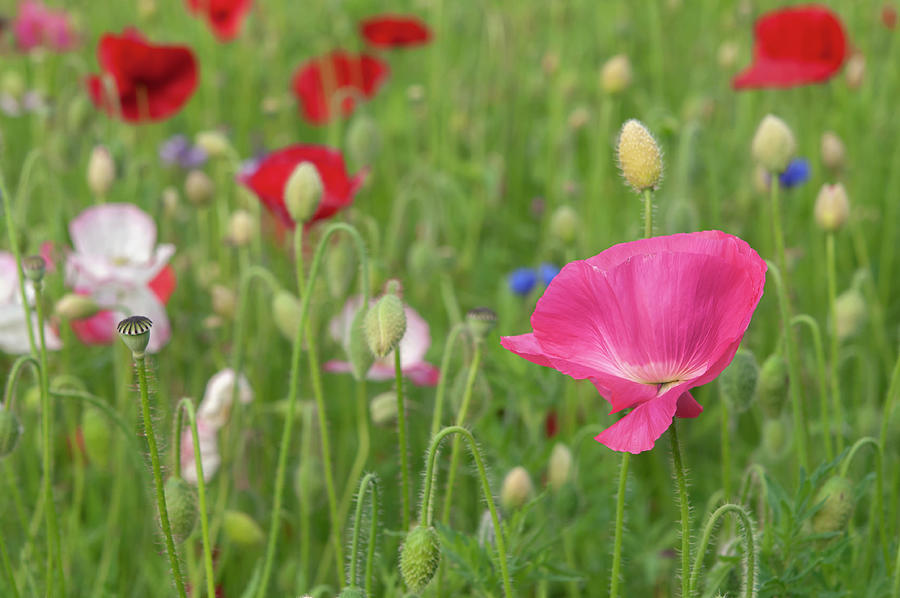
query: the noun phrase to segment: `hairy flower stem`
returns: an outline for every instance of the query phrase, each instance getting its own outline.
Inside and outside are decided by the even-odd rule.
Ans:
[[[345,489],[340,501],[338,511],[340,521],[345,521],[353,495],[353,482],[360,477],[367,461],[370,448],[370,441],[369,418],[367,404],[366,382],[364,378],[356,382],[357,448],[357,452],[345,485]]]
[[[463,426],[466,419],[474,385],[482,354],[482,342],[476,342],[474,355],[470,365],[464,393],[459,411],[457,415],[456,426]],[[451,461],[447,479],[447,489],[443,507],[442,522],[445,526],[449,525],[450,509],[452,505],[453,490],[455,485],[455,477],[459,462],[460,438],[456,437],[453,442],[451,453]]]
[[[828,232],[826,236],[826,244],[827,282],[831,322],[830,349],[830,381],[832,404],[837,422],[842,423],[846,421],[844,415],[840,395],[840,386],[838,378],[839,358],[838,320],[835,307],[836,301],[836,277],[835,254],[835,241],[833,232]],[[844,440],[842,431],[838,430],[836,441],[838,454],[844,449]]]
[[[212,551],[210,539],[206,491],[195,408],[191,399],[183,397],[176,407],[176,419],[173,433],[174,445],[174,471],[176,477],[181,477],[181,440],[184,413],[187,412],[192,439],[198,490],[198,503],[200,514],[202,542],[203,546],[207,593],[208,597],[215,597],[215,581],[212,557]],[[238,385],[235,379],[234,386]]]
[[[400,346],[394,348],[395,381],[397,400],[397,413],[398,435],[401,468],[402,490],[402,512],[403,530],[407,532],[410,528],[410,509],[409,486],[408,444],[406,432],[406,424],[405,407],[403,395],[403,377],[401,365]]]
[[[820,412],[823,422],[823,437],[827,460],[834,460],[834,452],[832,441],[833,425],[828,400],[828,392],[826,388],[826,366],[819,324],[810,316],[806,314],[801,314],[793,317],[792,324],[805,324],[809,329],[812,336],[817,369],[817,381],[819,386],[820,402]]]
[[[759,550],[756,544],[755,529],[752,518],[745,508],[737,504],[726,504],[721,506],[709,516],[703,530],[695,561],[691,571],[689,588],[690,596],[699,595],[698,584],[700,571],[707,548],[718,520],[728,514],[733,514],[739,519],[741,530],[741,538],[744,544],[743,594],[745,598],[753,598],[756,594],[756,580],[758,575],[759,561]],[[685,570],[683,576],[687,575]]]
[[[347,224],[337,223],[328,226],[324,232],[314,255],[308,279],[301,297],[301,311],[292,351],[287,413],[284,422],[277,464],[271,519],[262,576],[257,594],[258,598],[266,598],[273,565],[278,529],[280,522],[288,455],[299,390],[299,375],[302,345],[310,308],[313,286],[316,281],[327,244],[331,236],[339,231],[343,231],[351,235],[357,247],[362,274],[361,283],[364,299],[364,306],[368,304],[369,291],[367,278],[368,262],[362,238],[356,229]],[[331,537],[338,559],[338,572],[344,564],[341,553],[340,528],[336,525],[337,507],[331,470],[332,463],[323,400],[320,392],[315,392],[320,430],[326,487],[329,495],[329,506],[332,522]],[[314,376],[314,386],[321,385],[320,381]],[[296,241],[302,241],[301,231]],[[302,229],[302,225],[298,225],[297,230]],[[298,271],[303,267],[298,263]],[[309,351],[314,352],[311,345]]]
[[[460,333],[466,329],[466,324],[463,322],[457,322],[451,329],[445,342],[444,350],[442,357],[440,372],[436,394],[435,405],[433,413],[431,429],[431,436],[434,436],[440,429],[446,385],[447,375],[454,342],[459,337]]]
[[[680,445],[677,434],[677,418],[673,418],[669,436],[670,436],[673,459],[673,465],[676,477],[679,502],[681,513],[681,575],[682,589],[681,594],[682,598],[687,598],[691,597],[689,576],[690,564],[690,542],[691,536],[690,509],[685,472],[682,460]]]
[[[624,525],[624,513],[627,478],[630,457],[630,453],[623,451],[621,460],[616,508],[616,519],[614,537],[613,558],[610,582],[610,598],[617,598],[619,590],[621,561],[622,544]]]
[[[650,189],[645,189],[643,193],[644,207],[644,238],[649,238],[653,236],[652,207],[652,193]]]
[[[138,377],[145,434],[150,455],[160,521],[165,540],[166,547],[175,584],[180,598],[186,598],[185,588],[180,569],[178,558],[171,530],[167,509],[159,457],[150,408],[146,367],[146,360],[144,355],[134,355],[135,367]]]
[[[888,545],[883,503],[884,484],[883,479],[883,448],[875,438],[867,436],[856,441],[848,451],[840,466],[840,477],[847,477],[850,464],[858,451],[866,445],[870,445],[875,449],[876,463],[876,486],[874,499],[871,503],[869,518],[869,535],[873,537],[876,524],[879,529],[880,540],[885,564],[889,561]],[[866,547],[866,563],[870,553],[871,543]]]
[[[368,473],[361,480],[357,494],[357,502],[352,533],[349,570],[347,581],[349,585],[357,585],[357,564],[359,548],[359,538],[366,493],[370,490],[371,500],[371,510],[369,540],[367,544],[367,553],[364,585],[367,596],[372,596],[374,559],[378,517],[378,502],[377,498],[378,482],[377,476],[373,473]]]
[[[483,496],[490,512],[494,529],[499,562],[504,589],[504,595],[508,598],[512,598],[511,580],[508,569],[507,558],[504,536],[490,486],[487,477],[487,473],[481,453],[473,436],[469,430],[460,426],[451,426],[443,429],[433,437],[426,456],[425,486],[418,521],[426,527],[431,526],[433,521],[433,510],[432,506],[435,492],[436,462],[441,441],[447,436],[451,434],[462,436],[467,442],[477,468],[482,487]]]

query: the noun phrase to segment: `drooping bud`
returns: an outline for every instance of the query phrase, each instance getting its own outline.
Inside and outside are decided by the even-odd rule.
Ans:
[[[374,163],[380,151],[382,143],[381,135],[377,124],[374,119],[364,114],[358,114],[350,124],[347,134],[347,151],[352,162],[358,166],[369,165]]]
[[[224,531],[229,540],[241,546],[250,548],[261,544],[265,538],[265,534],[256,521],[248,515],[240,511],[232,510],[226,510],[224,515],[223,526]]]
[[[128,317],[120,321],[117,326],[117,330],[122,340],[131,350],[135,357],[143,357],[150,339],[150,332],[152,325],[152,321],[147,317],[137,315]]]
[[[557,443],[552,450],[548,463],[547,476],[547,482],[551,489],[558,492],[571,478],[573,457],[571,451],[565,444]]]
[[[796,152],[796,141],[791,130],[783,120],[769,113],[761,121],[755,133],[751,146],[752,157],[769,172],[777,174],[785,170]]]
[[[74,293],[68,293],[58,300],[53,311],[60,317],[67,320],[73,320],[91,317],[100,311],[100,307],[90,295],[85,295]]]
[[[227,239],[230,244],[236,247],[245,247],[252,241],[255,236],[257,229],[255,221],[251,213],[245,210],[239,209],[232,214],[229,221]]]
[[[277,328],[286,339],[293,341],[297,333],[301,312],[301,305],[299,300],[290,292],[283,290],[279,290],[275,295],[272,301],[272,308],[273,318]]]
[[[650,131],[639,121],[632,118],[623,125],[618,138],[617,147],[617,154],[618,164],[624,178],[635,191],[639,192],[649,189],[655,189],[659,184],[662,174],[662,160],[660,148]]]
[[[370,348],[367,338],[366,327],[366,320],[369,309],[363,304],[355,315],[351,323],[348,346],[347,344],[348,358],[351,365],[351,373],[357,381],[364,380],[375,359],[375,356]]]
[[[508,512],[516,510],[522,507],[533,495],[534,487],[530,477],[526,469],[521,466],[517,466],[508,472],[503,482],[501,491],[500,500],[502,506]]]
[[[195,137],[195,145],[203,149],[206,154],[211,158],[222,157],[227,155],[231,146],[227,138],[222,132],[215,130],[210,130],[197,133]]]
[[[431,580],[436,572],[440,562],[441,553],[438,535],[433,527],[424,527],[419,525],[408,533],[401,549],[400,560],[400,571],[405,584],[413,593],[421,593]]]
[[[468,311],[466,315],[466,323],[472,337],[478,342],[483,341],[487,336],[496,326],[498,318],[497,313],[491,309],[486,307],[478,307]]]
[[[292,219],[298,223],[304,223],[312,218],[319,206],[324,192],[324,186],[318,171],[314,164],[304,161],[295,167],[285,185],[284,192],[285,205]]]
[[[230,288],[216,283],[211,289],[211,300],[214,313],[226,319],[232,319],[236,313],[237,303],[237,297],[235,292]]]
[[[859,290],[854,287],[847,290],[836,297],[834,305],[837,337],[842,340],[854,335],[859,331],[866,320],[867,312],[867,306],[865,298]]]
[[[765,411],[773,415],[779,413],[786,397],[788,386],[788,372],[786,360],[780,353],[774,353],[763,362],[760,368],[758,382],[758,397]]]
[[[182,477],[170,477],[166,482],[164,490],[167,511],[172,534],[175,542],[181,542],[188,538],[194,529],[199,513],[196,496],[192,487]]]
[[[396,294],[387,291],[367,312],[364,319],[364,327],[365,337],[372,353],[379,358],[386,357],[399,343],[406,331],[406,317],[402,302]]]
[[[392,427],[396,421],[398,413],[397,398],[395,391],[387,391],[377,395],[371,399],[369,407],[372,420],[374,424],[384,427]]]
[[[115,178],[115,166],[109,151],[103,146],[94,146],[90,156],[87,169],[87,179],[88,185],[92,192],[99,197],[104,197],[110,189]]]
[[[112,431],[107,416],[98,408],[90,406],[82,410],[81,423],[81,430],[85,451],[90,462],[103,470],[108,467],[111,455],[110,446]]]
[[[211,178],[203,171],[199,170],[191,170],[187,175],[185,181],[185,195],[191,203],[198,207],[207,205],[212,199],[215,193],[215,185]]]
[[[627,56],[623,54],[619,54],[609,59],[602,67],[600,79],[602,90],[608,94],[616,94],[621,92],[628,88],[631,83],[633,78],[631,65]]]
[[[749,409],[755,399],[759,374],[759,367],[753,353],[749,351],[739,350],[731,363],[720,375],[718,379],[721,392],[724,399],[735,412],[741,413]]]
[[[826,184],[821,188],[815,202],[814,213],[817,224],[824,230],[828,232],[834,232],[841,228],[846,222],[849,216],[850,208],[848,196],[842,183],[832,184]]]
[[[834,476],[825,483],[817,495],[816,502],[825,502],[813,518],[813,530],[817,533],[824,533],[837,532],[845,529],[853,513],[855,502],[852,482],[847,478],[840,476]]]
[[[580,219],[577,213],[571,206],[563,205],[556,209],[551,217],[550,226],[550,232],[553,237],[565,245],[571,244],[575,241],[578,232]]]
[[[35,283],[41,282],[46,272],[46,263],[43,257],[39,255],[33,255],[22,258],[22,267],[25,277],[29,280]]]
[[[820,148],[822,161],[827,168],[835,172],[843,169],[846,161],[846,150],[842,141],[838,135],[831,131],[827,131],[822,134]]]
[[[7,409],[5,405],[0,404],[0,459],[10,454],[15,448],[23,429],[21,423],[15,413]]]

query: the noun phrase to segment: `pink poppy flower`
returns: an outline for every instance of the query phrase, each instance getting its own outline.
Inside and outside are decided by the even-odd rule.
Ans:
[[[333,109],[338,107],[342,116],[349,116],[355,108],[357,101],[370,99],[375,95],[389,75],[390,70],[387,63],[374,56],[365,54],[353,55],[339,50],[322,57],[314,58],[302,64],[295,72],[292,81],[292,89],[299,102],[304,117],[313,124],[319,125],[329,122],[334,115]],[[340,98],[340,106],[334,106],[335,98]]]
[[[77,36],[65,12],[51,10],[41,3],[33,0],[26,0],[19,5],[19,11],[13,24],[12,28],[18,48],[27,51],[43,46],[55,52],[62,52],[73,49],[77,43]]]
[[[415,384],[421,386],[433,386],[437,384],[440,373],[438,369],[424,359],[431,342],[429,327],[423,318],[411,307],[403,305],[407,321],[407,329],[399,345],[400,349],[401,371]],[[348,299],[340,313],[329,323],[329,331],[333,339],[339,342],[348,352],[351,326],[353,320],[362,303],[362,296],[357,295]],[[386,358],[376,359],[367,374],[367,379],[380,381],[393,379],[395,375],[394,364],[394,355],[392,351]],[[346,361],[332,360],[323,365],[326,372],[347,373],[351,372],[350,363]]]
[[[156,352],[168,341],[171,331],[165,308],[165,304],[175,286],[174,274],[167,264],[174,252],[174,246],[169,244],[156,245],[156,227],[151,217],[134,205],[109,203],[91,207],[81,212],[68,226],[74,250],[67,258],[67,282],[77,292],[91,295],[99,305],[110,310],[73,324],[73,328],[83,341],[90,344],[105,344],[115,339],[115,323],[127,315],[139,314],[149,317],[154,323],[148,348],[149,352]]]
[[[221,463],[221,457],[218,450],[217,427],[198,417],[197,422],[199,446],[204,482],[208,482],[216,473]],[[198,478],[195,460],[195,449],[190,427],[186,427],[182,431],[180,459],[182,477],[188,482],[196,485]]]
[[[532,333],[501,338],[502,346],[526,359],[579,379],[589,379],[617,413],[630,408],[630,412],[594,439],[614,450],[635,453],[649,450],[671,424],[673,417],[695,417],[703,411],[688,390],[713,380],[731,362],[763,292],[766,264],[746,242],[719,230],[659,237],[616,245],[591,258],[568,263],[550,284],[531,315]]]
[[[19,286],[19,271],[13,254],[5,251],[0,251],[0,352],[11,354],[26,354],[30,352],[30,348],[25,308],[22,304]],[[45,322],[44,331],[47,348],[51,350],[59,350],[62,346],[61,340],[53,329]],[[36,342],[38,338],[37,316],[32,308],[32,320],[31,324]],[[30,284],[26,283],[26,293],[30,304],[34,299]]]
[[[208,381],[203,398],[197,411],[197,417],[218,429],[228,422],[233,401],[235,377],[234,370],[228,368],[217,373]],[[253,398],[253,392],[245,375],[241,374],[237,379],[237,399],[244,404],[250,403]]]

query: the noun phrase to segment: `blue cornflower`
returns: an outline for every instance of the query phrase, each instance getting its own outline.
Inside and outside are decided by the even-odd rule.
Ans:
[[[549,285],[555,276],[560,272],[560,268],[550,263],[544,263],[540,265],[539,270],[540,277],[542,281],[545,286]]]
[[[528,295],[537,283],[537,274],[533,268],[523,267],[515,270],[508,275],[508,282],[510,290],[515,293],[522,296]]]
[[[779,182],[782,188],[791,188],[802,184],[809,180],[811,171],[810,164],[808,160],[804,158],[794,158],[788,165],[784,172],[779,175]]]
[[[201,147],[191,144],[185,136],[179,134],[171,137],[161,144],[159,150],[159,157],[166,165],[176,165],[186,170],[191,170],[203,165],[207,160],[208,157],[205,151]]]

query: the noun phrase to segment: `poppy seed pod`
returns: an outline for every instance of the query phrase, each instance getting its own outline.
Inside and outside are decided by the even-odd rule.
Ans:
[[[765,411],[771,415],[779,413],[787,395],[788,385],[788,373],[786,359],[779,353],[774,353],[763,362],[760,368],[758,380],[758,397]]]
[[[0,405],[0,459],[10,454],[15,448],[22,431],[22,425],[15,413],[7,409],[5,405]]]
[[[262,543],[265,538],[265,534],[255,520],[248,515],[240,511],[230,510],[226,510],[224,516],[223,527],[226,537],[234,543],[244,547],[253,547]]]
[[[747,411],[755,399],[759,374],[759,368],[755,357],[751,351],[739,350],[735,355],[731,363],[719,376],[719,385],[724,399],[732,409],[739,413]]]
[[[117,326],[117,330],[121,339],[132,352],[135,357],[143,357],[150,340],[150,332],[152,325],[152,321],[148,318],[144,316],[131,316],[120,321]]]
[[[100,311],[100,307],[90,295],[85,295],[74,293],[68,293],[58,300],[54,308],[56,315],[64,319],[69,320],[88,318],[94,315]]]
[[[534,491],[534,487],[531,479],[526,469],[521,466],[517,466],[508,472],[503,482],[501,491],[500,502],[504,509],[509,512],[519,509],[532,497]]]
[[[33,255],[22,258],[22,269],[26,278],[34,283],[40,283],[45,275],[46,269],[46,263],[43,257],[38,255]]]
[[[850,208],[848,196],[842,183],[835,184],[825,184],[820,190],[815,202],[814,211],[815,220],[822,229],[828,232],[834,232],[840,229],[846,222],[849,216]]]
[[[299,323],[301,311],[300,301],[291,293],[280,289],[275,295],[272,301],[272,312],[276,326],[283,336],[292,342],[296,334]]]
[[[212,199],[215,192],[215,185],[211,178],[204,172],[200,170],[191,170],[187,175],[185,181],[185,194],[189,201],[196,206],[206,206]]]
[[[627,182],[635,191],[639,192],[649,189],[655,189],[659,184],[662,174],[662,160],[660,148],[652,134],[641,122],[632,118],[623,125],[618,138],[617,147],[617,154],[618,164],[623,176]]]
[[[492,309],[485,307],[480,307],[470,310],[466,315],[466,323],[469,330],[475,340],[479,342],[484,340],[489,333],[496,327],[498,316]]]
[[[172,534],[175,542],[181,542],[188,538],[194,529],[199,513],[196,496],[192,487],[182,477],[171,477],[166,482],[164,490],[166,506]]]
[[[822,161],[825,166],[832,171],[841,171],[845,165],[846,159],[846,150],[842,141],[838,135],[831,131],[827,131],[822,134],[820,148]]]
[[[839,295],[835,300],[834,308],[835,312],[836,328],[836,333],[839,339],[843,340],[856,334],[865,322],[867,314],[867,306],[865,298],[859,290],[855,288],[851,288]]]
[[[552,450],[548,463],[547,476],[547,482],[551,489],[558,491],[571,479],[572,465],[573,459],[571,451],[565,444],[557,443]]]
[[[421,593],[431,580],[436,572],[440,562],[441,553],[438,535],[433,527],[424,527],[419,525],[408,533],[401,549],[400,560],[400,571],[405,584],[412,592]]]
[[[575,241],[579,227],[579,217],[576,211],[571,207],[567,205],[563,205],[556,209],[551,217],[550,226],[550,232],[552,236],[563,244],[568,245]]]
[[[252,215],[248,211],[239,209],[232,214],[229,221],[228,230],[228,242],[235,247],[245,247],[252,241],[255,236],[257,230],[255,221]]]
[[[751,152],[754,159],[770,173],[780,173],[784,171],[794,156],[797,148],[796,141],[792,131],[784,121],[776,116],[768,114],[761,121],[755,133],[751,146]]]
[[[627,56],[623,54],[619,54],[609,59],[603,66],[601,70],[600,82],[602,90],[608,94],[616,94],[621,92],[628,88],[631,83],[633,78],[631,65]]]
[[[115,178],[115,166],[109,151],[103,146],[98,146],[94,147],[90,155],[87,168],[87,179],[88,185],[93,194],[99,197],[105,196],[109,191]]]
[[[852,481],[841,476],[834,476],[824,484],[817,496],[816,503],[825,501],[813,518],[813,530],[817,533],[825,533],[838,532],[844,530],[852,516],[855,504]]]
[[[288,178],[284,190],[284,199],[287,210],[293,220],[298,223],[304,223],[310,220],[317,210],[321,201],[324,190],[323,182],[315,165],[307,161],[303,161],[296,166]]]
[[[405,334],[407,324],[402,302],[396,294],[388,292],[379,299],[367,312],[364,319],[364,326],[365,338],[372,353],[379,358],[384,358],[397,346]]]

